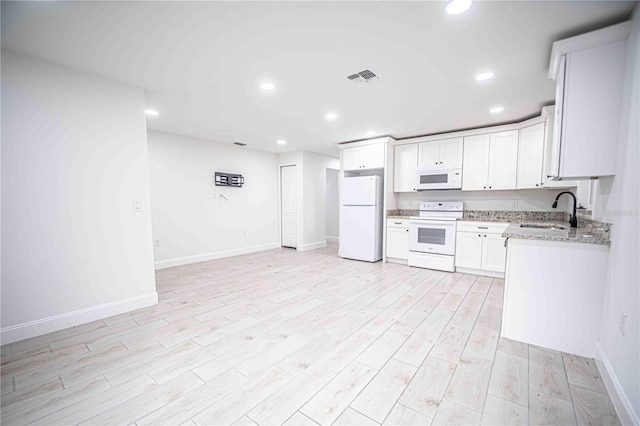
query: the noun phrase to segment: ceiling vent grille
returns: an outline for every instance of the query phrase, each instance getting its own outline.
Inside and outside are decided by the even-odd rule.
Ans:
[[[347,79],[357,84],[374,82],[375,80],[379,80],[379,76],[378,76],[370,70],[366,69],[358,73],[347,76]]]
[[[242,146],[246,146],[248,144],[239,142],[234,142],[234,145]]]

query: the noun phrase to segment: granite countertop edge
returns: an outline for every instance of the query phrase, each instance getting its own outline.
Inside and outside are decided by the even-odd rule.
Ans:
[[[570,228],[569,224],[561,224],[567,228],[559,230],[532,228],[521,228],[519,223],[511,223],[507,229],[503,232],[502,237],[506,238],[564,242],[583,243],[590,244],[605,245],[609,246],[611,241],[593,232],[588,228]],[[534,223],[544,225],[555,225],[555,223],[545,222],[539,222],[531,221],[530,223]],[[573,229],[576,229],[574,234]]]

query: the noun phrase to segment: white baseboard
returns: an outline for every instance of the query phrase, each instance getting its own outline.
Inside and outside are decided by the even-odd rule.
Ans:
[[[386,262],[391,263],[395,263],[404,265],[408,265],[408,260],[406,259],[401,259],[389,257],[387,257],[386,260]]]
[[[640,425],[640,418],[634,409],[619,381],[600,343],[596,343],[596,354],[595,361],[603,380],[612,402],[620,420],[623,425]]]
[[[235,249],[227,250],[177,258],[160,261],[155,262],[155,268],[156,270],[189,264],[224,258],[278,248],[281,246],[278,242],[274,242],[265,244],[239,248]]]
[[[302,245],[298,245],[297,250],[300,251],[307,251],[316,249],[326,247],[326,240],[324,241],[320,241],[313,243]]]
[[[485,276],[497,278],[504,278],[506,273],[502,272],[497,272],[478,269],[461,267],[456,267],[456,272]]]
[[[339,237],[327,236],[325,237],[328,244],[329,243],[337,243],[339,241]]]
[[[142,308],[154,305],[158,303],[158,296],[155,291],[143,295],[66,313],[0,329],[0,339],[3,344],[11,343],[33,337],[38,336],[98,320]]]

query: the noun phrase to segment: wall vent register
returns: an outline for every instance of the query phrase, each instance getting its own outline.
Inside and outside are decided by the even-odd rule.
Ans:
[[[238,187],[242,187],[244,183],[244,177],[239,174],[235,174],[219,172],[215,172],[214,182],[216,186],[225,186]]]

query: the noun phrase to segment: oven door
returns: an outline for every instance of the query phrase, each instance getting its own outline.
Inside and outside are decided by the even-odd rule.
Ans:
[[[447,220],[411,219],[410,226],[409,247],[410,251],[435,254],[454,255],[455,251],[456,220],[449,221]]]

